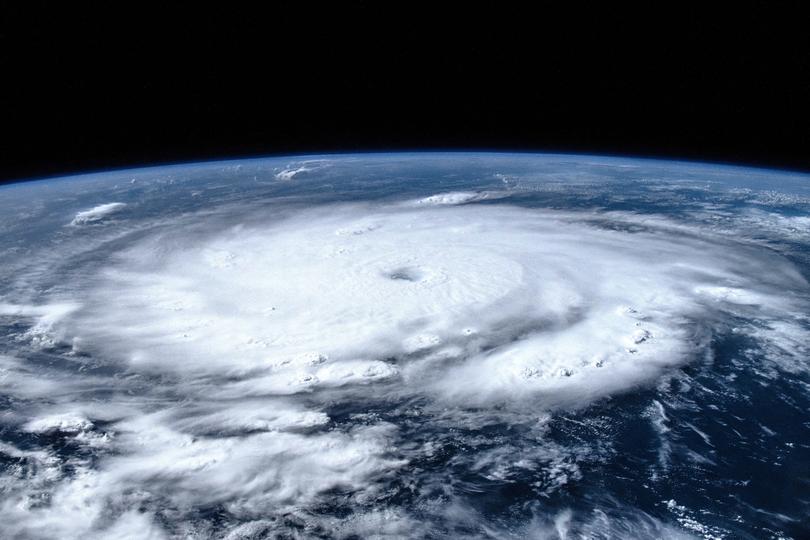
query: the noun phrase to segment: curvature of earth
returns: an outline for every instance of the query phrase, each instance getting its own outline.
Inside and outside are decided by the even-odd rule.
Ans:
[[[122,171],[13,185],[0,189],[0,517],[3,538],[804,538],[810,533],[810,177],[802,174],[688,163],[579,156],[508,154],[384,154],[262,159]]]

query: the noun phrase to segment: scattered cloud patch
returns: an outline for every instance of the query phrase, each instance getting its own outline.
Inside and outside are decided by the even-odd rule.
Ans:
[[[449,192],[418,199],[409,203],[416,206],[432,206],[455,205],[459,205],[483,200],[488,198],[492,198],[492,194],[485,192]]]
[[[119,211],[125,207],[127,203],[116,202],[99,205],[88,210],[78,212],[69,224],[75,226],[85,225],[95,223],[100,221]]]
[[[311,171],[314,169],[306,166],[301,166],[296,168],[284,169],[274,174],[277,180],[287,181],[291,180],[298,175],[307,172]]]
[[[289,181],[299,176],[322,169],[327,166],[327,162],[320,160],[308,160],[303,162],[293,163],[282,169],[277,171],[274,175],[276,180],[285,181]]]

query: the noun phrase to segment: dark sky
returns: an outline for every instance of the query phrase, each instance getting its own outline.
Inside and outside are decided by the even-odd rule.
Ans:
[[[93,4],[18,2],[0,6],[0,125],[3,131],[0,180],[179,161],[284,153],[411,149],[482,149],[567,151],[679,157],[810,170],[810,36],[797,3],[738,3],[733,10],[707,12],[696,3],[652,4],[643,11],[615,12],[613,5],[595,10],[590,3],[568,2],[565,12],[491,3],[486,10],[462,3],[438,11],[433,3],[352,2],[325,8],[316,3],[300,2],[257,12],[227,1],[212,9],[199,3],[175,4],[174,8],[113,2]]]

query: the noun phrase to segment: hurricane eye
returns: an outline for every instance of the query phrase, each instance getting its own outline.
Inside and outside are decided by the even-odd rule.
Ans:
[[[388,279],[415,282],[422,280],[422,272],[418,268],[412,267],[401,267],[386,273],[385,275]]]

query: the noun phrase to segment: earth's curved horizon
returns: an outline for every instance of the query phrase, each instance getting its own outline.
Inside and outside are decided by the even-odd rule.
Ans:
[[[810,531],[810,174],[727,165],[609,156],[491,152],[412,152],[255,158],[112,171],[0,185],[0,536],[12,538],[636,538],[805,538]]]

